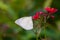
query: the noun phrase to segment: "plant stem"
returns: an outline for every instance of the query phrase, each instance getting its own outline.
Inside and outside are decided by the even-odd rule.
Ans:
[[[54,0],[46,0],[43,5],[43,8],[50,7],[53,1]],[[44,26],[45,38],[46,38],[46,17],[44,17]],[[48,39],[46,39],[46,40],[47,40]]]
[[[38,40],[38,32],[36,35],[36,40]]]
[[[44,27],[45,37],[46,39],[46,15],[44,18]]]
[[[38,39],[41,31],[40,25],[38,23],[38,28],[36,32],[36,40],[40,40]]]

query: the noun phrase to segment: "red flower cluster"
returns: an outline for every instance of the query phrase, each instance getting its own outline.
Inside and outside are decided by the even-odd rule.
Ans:
[[[55,14],[53,13],[57,12],[57,9],[48,7],[44,9],[49,13],[49,14],[52,19],[54,19],[54,16],[51,14]]]
[[[48,7],[44,9],[50,14],[54,14],[57,10],[58,9]]]
[[[46,16],[50,15],[51,18],[53,18],[55,17],[51,14],[53,14],[58,10],[54,8],[47,7],[47,8],[44,9],[49,13],[47,14],[46,14],[42,12],[38,12],[32,17],[35,21],[36,20],[40,18],[40,15]]]

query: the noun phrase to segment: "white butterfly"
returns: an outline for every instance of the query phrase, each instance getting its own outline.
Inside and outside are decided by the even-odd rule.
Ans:
[[[16,20],[15,23],[20,26],[26,30],[30,30],[33,29],[33,25],[32,16],[28,16],[30,17],[23,17]]]

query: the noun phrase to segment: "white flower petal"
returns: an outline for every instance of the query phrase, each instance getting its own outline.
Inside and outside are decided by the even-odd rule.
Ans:
[[[23,17],[19,19],[18,19],[14,22],[26,30],[30,30],[33,29],[33,23],[31,15],[30,17]]]

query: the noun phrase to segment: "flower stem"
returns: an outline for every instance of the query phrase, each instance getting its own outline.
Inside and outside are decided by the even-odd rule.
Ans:
[[[44,17],[44,27],[45,37],[46,39],[46,17]]]
[[[36,40],[38,40],[38,32],[36,35]]]

